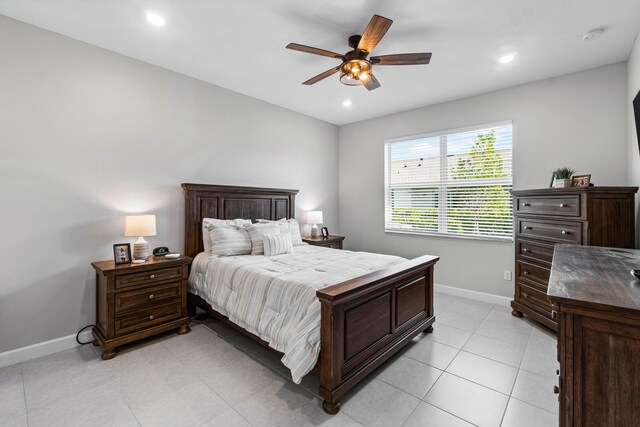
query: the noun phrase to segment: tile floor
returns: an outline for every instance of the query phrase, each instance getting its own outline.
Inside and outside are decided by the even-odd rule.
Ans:
[[[558,426],[558,402],[551,390],[556,380],[556,342],[554,333],[528,320],[511,317],[509,308],[436,293],[436,322],[433,333],[419,336],[343,399],[341,412],[335,416],[324,414],[317,394],[318,378],[312,375],[305,377],[301,385],[295,385],[275,355],[224,325],[209,318],[192,326],[192,333],[185,335],[169,334],[123,350],[114,360],[101,361],[89,345],[0,369],[0,426],[319,426],[520,426]]]

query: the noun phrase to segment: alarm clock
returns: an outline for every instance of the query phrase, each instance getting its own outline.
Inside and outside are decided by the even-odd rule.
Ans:
[[[158,247],[152,250],[154,251],[152,252],[154,256],[164,256],[170,252],[168,248],[169,247]]]

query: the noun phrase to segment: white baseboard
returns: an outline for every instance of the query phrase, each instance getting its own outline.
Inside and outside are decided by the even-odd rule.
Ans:
[[[511,298],[471,290],[438,284],[434,284],[434,289],[435,291],[454,296],[472,299],[479,301],[508,307],[510,306]]]
[[[40,357],[73,348],[79,345],[76,341],[76,334],[75,334],[47,341],[0,353],[0,368],[23,362]],[[80,334],[79,339],[84,342],[93,340],[91,330],[86,330]]]

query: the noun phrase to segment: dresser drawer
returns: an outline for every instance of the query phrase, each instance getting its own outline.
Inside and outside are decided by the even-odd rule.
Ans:
[[[539,312],[545,316],[551,319],[552,306],[548,299],[546,294],[522,282],[518,282],[516,289],[516,299],[521,303]]]
[[[554,249],[554,243],[545,243],[532,241],[521,239],[517,239],[516,248],[516,253],[518,257],[524,260],[539,262],[549,266],[552,261]]]
[[[141,290],[135,290],[117,293],[115,296],[115,311],[116,315],[126,312],[165,304],[169,302],[181,302],[181,295],[182,283],[179,281],[165,285],[150,287],[146,287]]]
[[[551,242],[581,244],[582,242],[582,222],[566,222],[568,223],[545,221],[540,221],[518,218],[517,229],[519,237],[528,237],[536,239],[546,240]]]
[[[181,308],[182,304],[179,302],[171,303],[117,316],[115,320],[115,330],[116,336],[126,334],[138,330],[143,329],[172,320],[177,319],[181,316]]]
[[[148,283],[149,284],[161,283],[161,282],[172,279],[177,280],[182,279],[183,270],[182,266],[170,267],[172,268],[155,269],[151,271],[116,276],[115,285],[116,290]]]
[[[544,215],[576,217],[580,217],[580,195],[568,195],[566,196],[524,196],[516,198],[516,212],[519,214]]]
[[[530,286],[533,286],[546,293],[547,288],[550,275],[550,269],[518,260],[516,263],[516,281],[523,280],[531,282]]]

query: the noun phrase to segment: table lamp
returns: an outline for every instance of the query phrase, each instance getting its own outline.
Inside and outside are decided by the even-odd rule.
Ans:
[[[307,222],[313,224],[311,230],[311,236],[314,237],[319,237],[319,230],[317,226],[317,224],[322,224],[323,222],[323,215],[322,211],[309,211],[307,217]]]
[[[134,243],[133,254],[133,263],[144,263],[149,255],[149,244],[144,238],[144,236],[156,236],[156,220],[155,215],[132,215],[130,216],[126,216],[125,223],[125,237],[138,237],[138,240]]]

